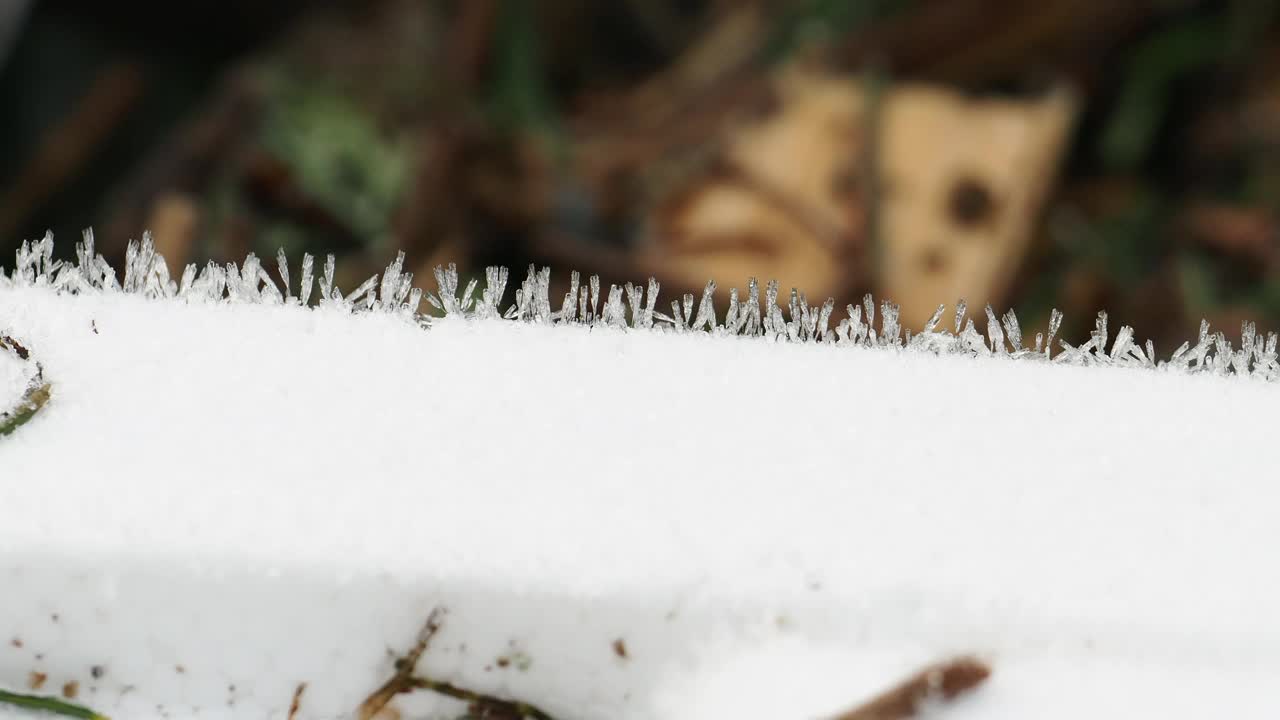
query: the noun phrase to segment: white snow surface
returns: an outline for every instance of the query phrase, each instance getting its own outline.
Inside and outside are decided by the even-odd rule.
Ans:
[[[53,387],[48,405],[0,444],[0,687],[23,689],[31,672],[45,673],[52,691],[75,679],[83,702],[114,717],[284,718],[296,684],[307,682],[299,719],[345,718],[387,677],[433,607],[448,612],[418,671],[471,689],[533,703],[560,720],[828,718],[893,685],[921,666],[962,652],[987,659],[994,673],[984,687],[932,713],[940,718],[1280,717],[1280,493],[1274,486],[1275,410],[1280,384],[1237,378],[629,330],[446,319],[424,329],[399,315],[275,305],[182,302],[117,293],[70,295],[21,285],[0,290],[0,333],[22,338]],[[421,717],[457,718],[460,708],[417,693],[396,702]],[[0,354],[0,404],[10,400],[24,375]]]

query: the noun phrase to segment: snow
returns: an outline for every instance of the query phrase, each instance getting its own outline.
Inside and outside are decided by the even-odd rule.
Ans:
[[[352,314],[371,294],[340,295],[320,277],[323,308],[253,300],[242,282],[239,302],[176,299],[161,280],[136,282],[133,294],[93,288],[60,292],[32,277],[0,284],[0,334],[22,339],[53,388],[47,407],[0,445],[0,687],[23,689],[31,672],[46,672],[50,689],[78,680],[81,701],[116,717],[284,718],[297,683],[307,682],[299,718],[345,718],[389,676],[433,607],[448,612],[418,671],[473,690],[533,703],[559,719],[827,718],[890,687],[924,665],[958,654],[978,654],[994,668],[985,686],[932,712],[942,718],[1275,717],[1280,700],[1269,688],[1280,671],[1280,528],[1271,451],[1277,386],[1263,339],[1250,360],[1208,335],[1190,374],[1161,370],[1104,340],[1059,364],[976,348],[948,333],[942,355],[867,342],[835,345],[636,329],[605,301],[589,326],[540,323],[537,280],[525,282],[523,321],[449,318],[420,327],[401,278],[377,292],[387,311]],[[395,702],[450,719],[462,712],[421,692]],[[11,396],[16,370],[0,353],[0,401]],[[672,321],[698,327],[693,300]]]

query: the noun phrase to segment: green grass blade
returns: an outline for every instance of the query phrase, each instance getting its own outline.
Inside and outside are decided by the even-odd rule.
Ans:
[[[24,396],[16,409],[8,412],[0,412],[0,437],[9,435],[32,418],[45,404],[49,398],[51,387],[47,382],[33,388]]]
[[[85,720],[110,720],[106,717],[88,708],[53,697],[29,695],[0,690],[0,705],[8,705],[36,711],[41,711],[66,717],[79,718]]]

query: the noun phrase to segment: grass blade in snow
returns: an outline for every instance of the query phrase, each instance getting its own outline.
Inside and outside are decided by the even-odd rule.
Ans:
[[[35,371],[26,390],[13,409],[0,409],[0,437],[8,435],[30,420],[48,401],[51,388],[43,379],[43,371],[38,362],[31,359],[28,349],[11,337],[0,335],[0,352],[5,352],[23,362],[33,364]]]
[[[29,695],[0,690],[0,708],[6,705],[48,714],[85,720],[110,720],[106,716],[99,714],[88,708],[54,697]]]

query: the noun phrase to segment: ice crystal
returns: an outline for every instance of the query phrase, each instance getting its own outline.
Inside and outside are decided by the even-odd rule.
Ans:
[[[550,269],[530,266],[510,305],[503,306],[510,277],[507,268],[487,268],[482,282],[471,278],[461,290],[456,265],[435,268],[435,293],[415,287],[401,252],[380,276],[372,276],[346,295],[336,285],[334,256],[327,256],[317,284],[312,255],[302,256],[295,296],[289,262],[283,251],[276,255],[278,283],[252,253],[241,264],[186,266],[177,282],[148,234],[127,246],[122,280],[102,256],[96,253],[92,231],[86,231],[72,262],[54,260],[53,234],[20,245],[11,271],[0,270],[0,288],[46,287],[67,294],[126,293],[191,302],[311,305],[314,286],[318,284],[318,304],[341,312],[387,312],[427,326],[441,314],[466,320],[503,319],[516,322],[765,338],[777,341],[815,343],[844,347],[895,348],[936,354],[989,355],[1090,366],[1116,366],[1280,381],[1277,334],[1260,335],[1253,323],[1243,323],[1238,347],[1203,321],[1197,341],[1180,345],[1167,360],[1158,360],[1152,342],[1140,343],[1128,325],[1111,335],[1107,314],[1100,311],[1089,339],[1078,348],[1058,338],[1064,316],[1054,308],[1046,332],[1036,332],[1033,348],[1026,346],[1017,316],[1010,310],[1002,316],[986,306],[986,337],[979,333],[963,299],[956,303],[951,330],[941,327],[947,306],[941,304],[918,333],[901,326],[898,306],[883,300],[878,311],[872,295],[848,307],[833,329],[834,299],[813,306],[801,290],[791,289],[785,307],[779,304],[780,288],[776,281],[767,282],[763,298],[756,278],[748,279],[745,300],[737,287],[729,289],[727,310],[721,317],[715,309],[716,283],[708,282],[698,299],[690,293],[670,301],[671,315],[657,311],[660,283],[611,285],[604,294],[598,276],[590,276],[584,285],[578,272],[570,273],[568,290],[553,312]],[[437,315],[421,314],[424,296]]]

